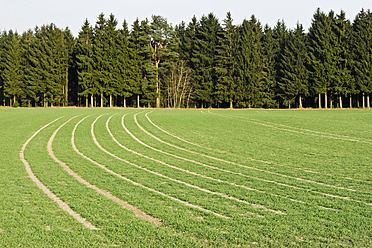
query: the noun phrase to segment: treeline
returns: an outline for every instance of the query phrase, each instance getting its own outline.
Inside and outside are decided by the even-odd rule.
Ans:
[[[337,14],[332,11],[325,13],[318,9],[313,16],[311,27],[306,33],[300,23],[293,29],[288,29],[283,21],[278,21],[274,27],[264,26],[254,16],[235,26],[230,12],[221,23],[212,13],[198,19],[194,18],[187,24],[183,22],[173,27],[162,16],[152,16],[151,20],[137,20],[129,27],[125,19],[120,27],[114,15],[106,17],[101,13],[93,27],[86,19],[77,37],[73,37],[69,29],[61,29],[52,24],[39,27],[20,34],[11,30],[0,34],[0,104],[7,106],[66,106],[70,105],[92,107],[100,106],[161,107],[181,108],[188,107],[280,108],[303,107],[370,107],[370,94],[372,90],[372,13],[368,10],[359,12],[352,23],[346,19],[344,11]]]

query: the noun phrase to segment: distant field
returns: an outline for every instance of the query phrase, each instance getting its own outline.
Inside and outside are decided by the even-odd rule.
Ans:
[[[372,247],[372,110],[162,110],[138,109],[0,109],[0,247],[91,247],[114,246],[137,247],[188,247],[289,246],[308,247],[321,246]]]

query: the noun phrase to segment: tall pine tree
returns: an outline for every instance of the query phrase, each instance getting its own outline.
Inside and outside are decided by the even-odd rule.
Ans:
[[[281,78],[278,80],[281,96],[284,102],[284,105],[290,107],[295,103],[295,99],[297,98],[299,107],[302,108],[302,99],[309,95],[308,86],[308,81],[307,60],[306,37],[302,25],[298,24],[295,30],[290,32],[288,37],[286,38],[281,54],[278,67],[280,71]]]
[[[253,15],[250,20],[244,20],[240,28],[239,50],[237,58],[238,58],[238,63],[239,81],[237,89],[237,97],[239,97],[239,107],[263,107],[266,101],[263,89],[265,85],[265,78],[266,74],[265,69],[265,61],[262,42],[263,34],[261,23]]]
[[[77,66],[78,79],[79,91],[79,95],[84,96],[85,100],[86,107],[88,107],[90,98],[91,107],[94,107],[94,97],[98,92],[98,87],[93,77],[93,68],[94,64],[93,53],[93,30],[88,20],[86,19],[79,33],[74,49],[75,59]]]
[[[334,15],[332,11],[328,16],[318,8],[315,14],[314,13],[312,24],[309,30],[309,61],[311,70],[310,77],[314,93],[318,94],[319,108],[323,107],[322,106],[321,101],[321,94],[324,94],[324,98],[325,102],[324,105],[326,109],[328,106],[328,95],[335,72],[335,68],[334,53],[332,45],[333,34],[332,29],[333,15]]]
[[[353,23],[353,51],[353,69],[355,74],[355,78],[359,89],[362,94],[362,106],[370,108],[370,93],[372,93],[372,14],[370,10],[366,11],[362,10],[356,17]]]
[[[233,103],[235,99],[237,83],[237,62],[236,58],[237,52],[238,35],[236,26],[232,24],[234,23],[230,12],[228,12],[226,17],[223,21],[223,28],[218,35],[218,44],[216,54],[217,52],[215,64],[216,81],[214,87],[214,97],[218,107],[222,103],[227,103],[230,108],[233,108]]]
[[[195,89],[194,96],[200,107],[207,106],[212,106],[213,102],[213,88],[214,82],[216,78],[215,73],[215,57],[217,53],[217,47],[218,41],[217,36],[220,31],[221,33],[221,27],[217,18],[211,13],[207,16],[203,16],[200,21],[195,30],[195,36],[194,47],[191,58],[192,68],[194,72],[195,84]]]

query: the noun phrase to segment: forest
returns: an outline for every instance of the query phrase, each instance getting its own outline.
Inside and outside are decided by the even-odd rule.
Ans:
[[[215,108],[370,108],[372,87],[372,14],[370,10],[361,10],[352,21],[348,20],[345,12],[323,12],[319,8],[314,12],[310,29],[306,31],[300,23],[291,30],[279,19],[274,27],[264,25],[254,16],[238,25],[234,24],[230,11],[221,22],[212,12],[198,19],[194,16],[189,23],[182,22],[172,27],[165,17],[154,15],[149,19],[135,21],[130,25],[125,20],[120,24],[113,14],[106,16],[102,13],[92,25],[86,18],[77,37],[73,36],[68,28],[61,29],[54,24],[43,25],[19,34],[14,30],[4,31],[0,34],[0,104],[4,106],[46,107],[61,106],[102,107]]]

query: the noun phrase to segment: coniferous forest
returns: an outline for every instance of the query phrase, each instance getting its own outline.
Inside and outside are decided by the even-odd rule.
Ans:
[[[345,12],[336,13],[332,11],[326,13],[318,9],[314,13],[310,28],[306,31],[300,23],[293,29],[289,29],[283,21],[278,21],[274,27],[265,26],[254,16],[238,25],[233,24],[233,18],[229,12],[221,22],[212,13],[175,26],[170,25],[164,17],[158,16],[128,24],[125,20],[121,23],[112,15],[100,14],[93,25],[85,20],[77,37],[73,36],[68,28],[62,29],[53,24],[44,25],[20,34],[11,30],[2,32],[0,36],[0,104],[6,106],[41,106],[45,107],[60,106],[103,107],[139,107],[191,108],[198,107],[241,108],[285,108],[302,107],[325,108],[370,107],[370,95],[372,91],[372,15],[370,11],[361,10],[352,22],[345,17]]]

